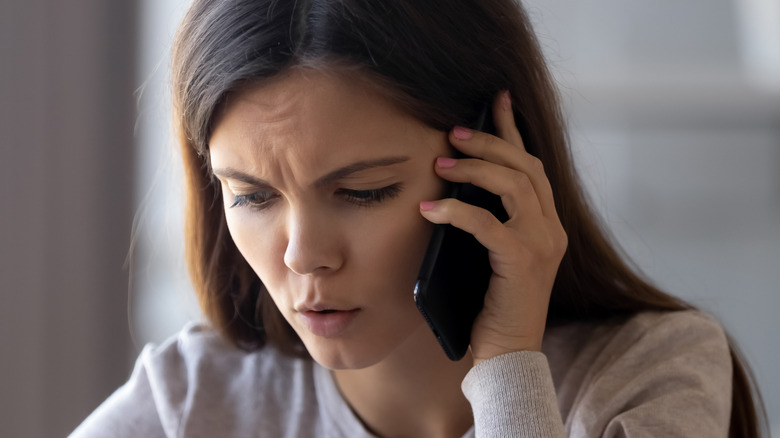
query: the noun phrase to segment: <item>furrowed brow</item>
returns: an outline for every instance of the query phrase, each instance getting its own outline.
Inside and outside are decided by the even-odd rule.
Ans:
[[[407,156],[398,156],[394,157],[390,157],[356,162],[335,170],[319,178],[315,183],[316,186],[325,186],[348,176],[354,173],[365,170],[381,167],[385,167],[408,161],[410,158]]]
[[[398,156],[394,157],[388,157],[372,160],[368,160],[356,162],[335,170],[317,179],[314,185],[320,187],[325,186],[360,171],[381,167],[385,167],[404,162],[409,160],[409,156]],[[243,182],[255,186],[272,186],[266,181],[232,168],[229,167],[225,168],[216,168],[212,170],[213,174],[219,177]]]
[[[216,168],[211,171],[216,176],[223,178],[230,179],[243,182],[255,186],[270,186],[270,184],[263,180],[247,174],[232,168],[228,167],[229,168]]]

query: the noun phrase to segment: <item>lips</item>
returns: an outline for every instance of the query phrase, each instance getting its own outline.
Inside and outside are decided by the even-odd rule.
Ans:
[[[298,316],[305,327],[314,335],[326,338],[332,338],[337,337],[346,332],[359,313],[361,309],[357,308],[353,309],[343,310],[314,306],[312,308],[299,311]]]

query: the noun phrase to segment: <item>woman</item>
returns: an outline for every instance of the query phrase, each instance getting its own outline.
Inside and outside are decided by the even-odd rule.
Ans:
[[[570,159],[555,90],[526,16],[511,0],[445,2],[342,0],[295,2],[233,0],[195,0],[180,29],[173,53],[173,99],[188,186],[187,251],[193,283],[211,327],[189,326],[174,340],[143,351],[131,379],[75,431],[74,436],[615,436],[758,436],[760,402],[731,343],[714,320],[653,287],[633,272],[609,243],[586,203]],[[448,223],[473,235],[487,248],[493,273],[483,307],[472,328],[469,354],[461,361],[448,361],[412,300],[411,293],[434,224]],[[445,181],[470,182],[500,196],[509,220],[502,222],[484,210],[443,196]],[[468,129],[487,105],[493,134]]]

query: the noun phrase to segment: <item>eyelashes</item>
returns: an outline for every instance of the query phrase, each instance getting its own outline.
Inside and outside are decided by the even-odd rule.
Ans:
[[[257,192],[252,194],[240,195],[234,195],[234,202],[228,208],[243,207],[250,207],[254,209],[261,210],[267,208],[276,196],[272,193],[268,192]]]
[[[360,207],[368,207],[380,204],[396,197],[401,193],[403,187],[399,182],[379,189],[363,190],[338,189],[335,194],[351,204]],[[244,195],[235,195],[232,203],[228,208],[243,207],[249,207],[255,210],[263,210],[271,206],[280,196],[274,192],[262,191]]]
[[[389,199],[395,198],[401,191],[401,184],[394,184],[383,188],[370,190],[355,190],[341,189],[336,192],[345,197],[349,202],[359,206],[368,206],[381,203]]]

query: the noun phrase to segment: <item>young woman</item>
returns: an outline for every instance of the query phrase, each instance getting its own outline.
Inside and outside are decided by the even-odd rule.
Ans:
[[[758,436],[760,402],[729,339],[714,320],[653,287],[632,271],[604,235],[587,204],[572,166],[555,89],[526,15],[512,0],[413,1],[409,0],[312,0],[308,1],[196,0],[181,26],[173,52],[173,98],[188,187],[187,252],[195,288],[210,326],[192,325],[164,345],[144,349],[131,378],[75,431],[73,436],[367,437]],[[450,224],[475,236],[488,250],[493,272],[484,304],[472,328],[469,354],[459,362],[447,359],[413,302],[412,291],[434,224]],[[499,195],[509,218],[504,223],[485,210],[444,196],[445,181],[468,182]],[[487,105],[495,132],[468,130]]]

